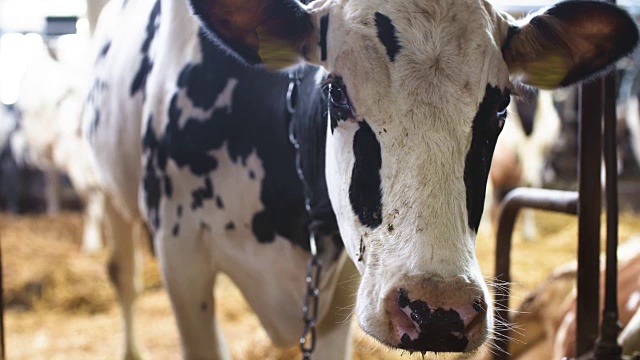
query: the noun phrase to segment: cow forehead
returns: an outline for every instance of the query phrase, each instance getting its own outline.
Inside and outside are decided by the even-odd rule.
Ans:
[[[481,102],[487,84],[496,85],[502,88],[508,84],[508,70],[502,57],[501,48],[508,27],[507,16],[495,10],[490,4],[480,0],[436,0],[432,1],[414,0],[382,1],[348,0],[338,5],[329,14],[329,29],[328,42],[330,61],[329,67],[345,78],[347,84],[359,84],[349,88],[349,93],[361,107],[369,108],[368,101],[376,109],[380,98],[389,99],[389,104],[405,106],[405,110],[416,109],[426,102],[441,105],[466,102],[471,110]],[[373,87],[360,84],[377,84]]]
[[[414,28],[426,27],[428,22],[446,23],[450,24],[485,25],[496,20],[495,16],[501,14],[487,0],[399,0],[391,2],[386,0],[336,0],[335,4],[344,11],[345,19],[352,23],[360,23],[367,26],[366,19],[372,17],[372,13],[379,12],[388,16],[412,22]]]

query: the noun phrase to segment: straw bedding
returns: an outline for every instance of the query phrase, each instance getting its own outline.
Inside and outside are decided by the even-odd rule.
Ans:
[[[0,214],[0,238],[3,255],[6,314],[7,355],[9,359],[116,359],[122,346],[121,322],[114,293],[107,279],[104,265],[108,254],[106,250],[91,256],[79,252],[82,220],[79,213],[65,213],[55,216],[13,216]],[[567,215],[538,213],[539,240],[523,243],[516,229],[513,257],[514,297],[512,302],[514,306],[556,266],[575,259],[576,247],[577,221]],[[144,290],[137,303],[137,334],[145,359],[174,359],[179,357],[179,340],[166,294],[162,289],[156,262],[145,248],[144,265]],[[226,277],[222,276],[217,283],[216,294],[225,293],[224,301],[217,301],[216,309],[234,359],[291,359],[300,357],[296,349],[282,349],[274,348],[240,293]],[[354,338],[355,359],[408,359],[412,356],[384,348],[358,330]],[[478,239],[478,255],[485,275],[492,276],[494,240],[490,230],[482,229]],[[640,217],[632,214],[621,214],[620,238],[625,239],[640,231]]]

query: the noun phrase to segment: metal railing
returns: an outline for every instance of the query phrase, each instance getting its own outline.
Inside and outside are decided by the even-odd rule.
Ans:
[[[507,284],[496,292],[496,317],[508,323],[511,240],[514,224],[520,208],[531,208],[578,215],[578,251],[576,356],[600,360],[621,358],[622,349],[617,342],[617,335],[619,331],[617,301],[617,265],[618,221],[616,151],[616,81],[614,73],[580,87],[578,192],[518,188],[509,193],[501,205],[497,236],[495,271],[496,277]],[[599,332],[600,245],[601,187],[600,175],[603,138],[606,173],[606,197],[607,229],[605,291],[602,321]],[[495,343],[500,350],[496,352],[495,359],[509,359],[508,347],[509,325],[498,330]],[[602,129],[602,118],[604,117],[604,135]]]

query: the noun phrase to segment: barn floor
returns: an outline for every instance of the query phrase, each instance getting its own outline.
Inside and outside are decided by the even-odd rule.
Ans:
[[[55,216],[13,216],[0,214],[0,234],[4,266],[7,359],[117,359],[121,347],[121,322],[113,291],[108,283],[104,266],[107,256],[106,251],[90,256],[82,254],[79,250],[82,218],[78,213],[65,213]],[[524,243],[516,231],[514,257],[518,261],[513,270],[515,296],[513,302],[517,303],[556,266],[574,259],[577,228],[575,219],[564,215],[537,213],[540,240]],[[179,346],[177,333],[166,295],[161,286],[156,264],[152,256],[146,252],[144,270],[145,288],[137,303],[137,334],[145,359],[174,359],[179,357]],[[216,293],[224,293],[225,302],[218,301],[216,307],[234,359],[292,359],[300,357],[296,349],[277,349],[270,345],[270,341],[238,291],[225,276],[218,281]],[[357,359],[411,359],[408,355],[386,349],[358,331],[354,339]],[[489,230],[483,230],[478,239],[478,255],[485,274],[491,276],[493,271],[493,237]],[[620,238],[625,239],[640,231],[640,216],[627,213],[621,216]]]

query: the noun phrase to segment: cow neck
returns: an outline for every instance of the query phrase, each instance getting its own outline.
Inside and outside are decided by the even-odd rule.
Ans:
[[[327,99],[325,92],[319,83],[316,75],[321,74],[322,80],[326,78],[326,74],[316,67],[305,66],[290,71],[290,79],[289,90],[287,94],[287,104],[290,116],[290,140],[296,150],[296,169],[302,182],[305,201],[305,206],[310,218],[309,231],[314,233],[319,241],[319,253],[332,247],[336,257],[340,254],[343,244],[340,237],[336,218],[329,198],[325,176],[325,150],[328,121],[326,117]]]

